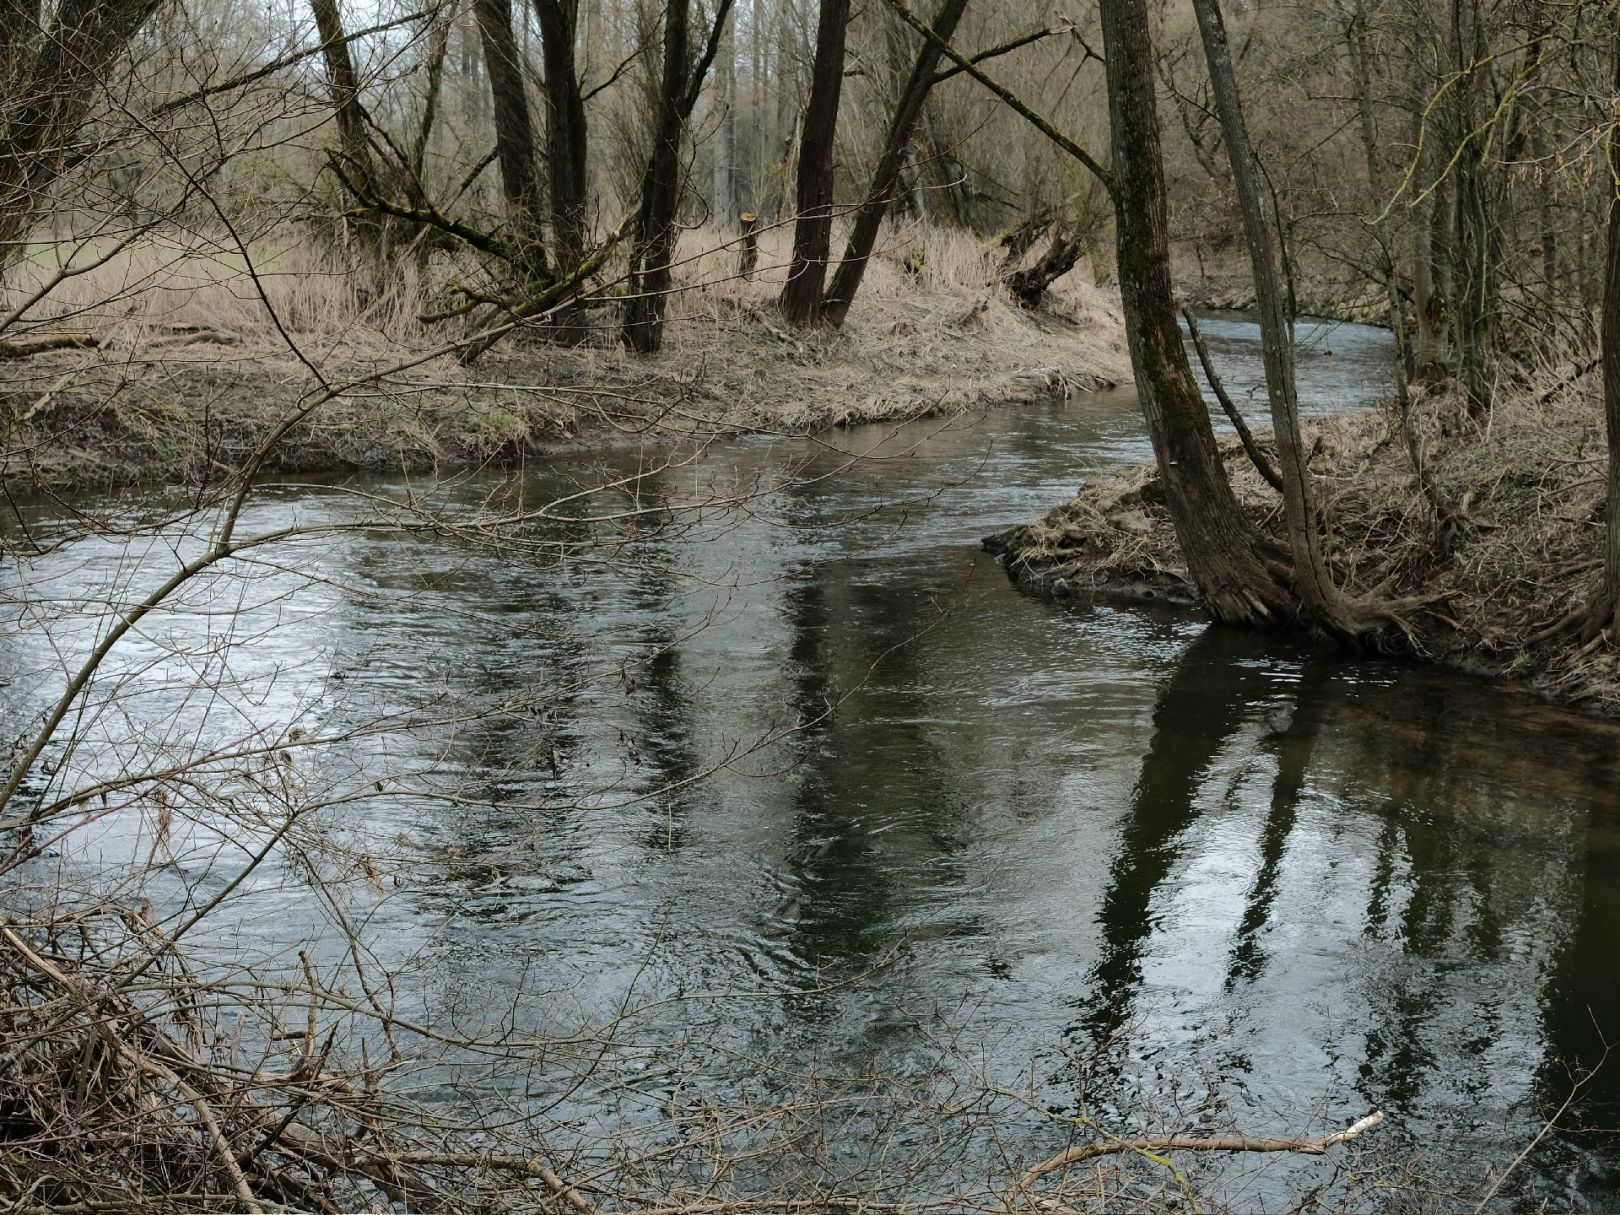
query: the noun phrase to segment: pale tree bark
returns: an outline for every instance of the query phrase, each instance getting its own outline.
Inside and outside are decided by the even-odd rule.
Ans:
[[[834,194],[834,147],[845,63],[845,45],[850,6],[849,0],[821,0],[810,93],[803,124],[797,173],[796,217],[789,274],[779,301],[784,316],[795,325],[808,326],[817,320],[830,253]]]
[[[1113,165],[1110,176],[1115,207],[1119,282],[1136,385],[1174,527],[1191,576],[1211,614],[1220,621],[1252,625],[1279,625],[1293,620],[1297,604],[1259,534],[1234,497],[1218,450],[1207,407],[1189,366],[1178,324],[1170,273],[1165,191],[1147,0],[1104,0],[1101,10],[1106,59]]]
[[[843,324],[863,277],[885,215],[895,196],[918,123],[931,88],[942,53],[941,42],[950,40],[966,9],[968,0],[943,0],[929,25],[934,36],[923,38],[887,128],[884,145],[866,195],[856,213],[843,258],[819,308],[822,319],[836,328]]]
[[[713,220],[727,231],[736,218],[736,161],[737,157],[735,64],[736,50],[734,24],[729,16],[723,27],[717,63],[717,100],[721,108],[719,128],[714,153],[712,179]]]

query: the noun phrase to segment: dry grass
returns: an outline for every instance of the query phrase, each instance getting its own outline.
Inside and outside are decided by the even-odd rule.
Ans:
[[[709,229],[687,231],[680,244],[664,351],[650,358],[629,354],[618,345],[615,287],[592,298],[586,343],[568,347],[516,333],[470,368],[441,355],[338,400],[290,437],[271,465],[285,469],[418,468],[512,457],[551,443],[602,436],[805,430],[1042,399],[1117,381],[1129,375],[1123,333],[1112,292],[1097,288],[1084,264],[1054,287],[1049,307],[1035,315],[1010,304],[996,281],[1000,252],[968,234],[902,225],[889,228],[842,331],[790,332],[775,310],[792,233],[782,227],[762,232],[758,274],[740,277],[736,238]],[[68,486],[153,475],[189,480],[227,466],[313,383],[305,359],[333,382],[369,378],[464,334],[461,322],[428,324],[419,315],[446,299],[445,286],[468,268],[437,260],[425,270],[405,258],[386,290],[305,240],[232,251],[225,243],[194,238],[146,241],[62,281],[6,335],[70,330],[92,333],[100,347],[0,365],[0,392],[12,406],[5,468],[22,478]],[[57,250],[41,249],[0,296],[0,316],[10,313],[56,274]]]
[[[1561,700],[1620,717],[1620,654],[1612,642],[1590,647],[1535,638],[1542,628],[1582,601],[1598,576],[1603,538],[1606,454],[1597,376],[1571,379],[1573,369],[1564,365],[1503,379],[1492,415],[1482,426],[1468,420],[1454,385],[1439,386],[1417,405],[1420,438],[1441,493],[1467,520],[1454,530],[1440,529],[1412,474],[1396,416],[1378,412],[1347,414],[1307,425],[1321,506],[1328,524],[1330,557],[1340,584],[1356,596],[1425,597],[1431,605],[1415,619],[1420,646],[1429,657],[1522,680]],[[1161,593],[1191,592],[1152,468],[1136,468],[1099,479],[1041,520],[1006,538],[1010,565],[1023,579],[1052,588],[1159,588]],[[1281,537],[1281,503],[1233,441],[1222,449],[1240,500],[1264,532]]]

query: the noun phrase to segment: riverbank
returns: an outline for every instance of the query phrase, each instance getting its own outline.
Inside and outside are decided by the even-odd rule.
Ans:
[[[467,368],[448,355],[421,357],[460,332],[424,323],[415,314],[422,293],[407,281],[396,298],[367,298],[348,275],[292,258],[279,273],[199,272],[196,252],[72,279],[55,303],[62,325],[93,335],[98,345],[0,362],[0,399],[5,409],[0,475],[17,487],[73,491],[146,481],[192,484],[217,479],[240,465],[282,418],[326,384],[350,385],[282,438],[265,465],[279,472],[432,471],[515,463],[560,449],[651,438],[673,439],[759,432],[792,433],[1051,400],[1124,381],[1130,372],[1117,299],[1077,270],[1055,285],[1047,304],[1034,313],[1013,305],[995,278],[999,253],[955,232],[897,233],[876,259],[843,331],[791,332],[774,309],[785,233],[764,234],[761,273],[745,282],[719,233],[688,233],[663,352],[646,358],[618,347],[611,303],[592,310],[589,339],[576,347],[508,339]],[[262,288],[281,329],[267,323]]]
[[[1293,261],[1291,287],[1296,314],[1329,320],[1388,327],[1388,303],[1383,288],[1345,266],[1305,253]],[[1186,305],[1200,312],[1252,312],[1256,306],[1252,272],[1246,254],[1200,251],[1184,245],[1173,256],[1172,268],[1178,295]]]
[[[1460,396],[1449,386],[1435,389],[1416,406],[1420,441],[1439,492],[1464,521],[1441,529],[1411,470],[1398,419],[1392,410],[1345,414],[1305,423],[1335,578],[1353,596],[1372,598],[1424,597],[1430,605],[1410,618],[1418,657],[1522,683],[1563,703],[1620,719],[1620,656],[1610,647],[1539,635],[1583,600],[1601,569],[1606,453],[1598,382],[1565,367],[1502,385],[1491,417],[1482,425],[1467,420]],[[1013,578],[1033,590],[1062,597],[1097,594],[1196,603],[1153,469],[1149,464],[1096,477],[1040,520],[985,540]],[[1282,540],[1281,501],[1232,439],[1221,446],[1239,501],[1264,533]]]

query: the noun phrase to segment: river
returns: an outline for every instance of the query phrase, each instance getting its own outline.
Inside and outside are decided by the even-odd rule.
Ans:
[[[1302,640],[1211,628],[1194,611],[1040,600],[1015,589],[976,542],[1065,498],[1085,472],[1148,456],[1132,392],[1123,388],[1045,406],[826,437],[730,440],[655,472],[663,457],[628,449],[564,459],[521,480],[525,502],[608,476],[644,475],[606,518],[565,530],[613,544],[557,565],[523,548],[372,530],[324,536],[205,582],[126,646],[53,782],[272,728],[340,735],[389,712],[414,715],[407,729],[349,737],[299,764],[303,785],[344,791],[386,777],[376,796],[333,810],[339,840],[383,859],[351,895],[377,959],[401,971],[398,1000],[434,1023],[597,1038],[508,1084],[503,1098],[544,1102],[583,1143],[693,1106],[783,1102],[815,1076],[830,1085],[1022,1092],[1035,1106],[968,1135],[951,1170],[997,1176],[1066,1142],[1059,1119],[1083,1109],[1110,1128],[1237,1125],[1251,1134],[1321,1133],[1383,1109],[1375,1159],[1418,1159],[1436,1189],[1465,1190],[1513,1158],[1620,1029],[1620,732],[1488,681],[1413,665],[1345,657]],[[19,733],[99,626],[88,586],[123,595],[169,571],[187,546],[167,536],[75,542],[13,576],[1,669],[5,728]],[[1523,1170],[1528,1191],[1568,1210],[1620,1204],[1620,1093],[1620,1063],[1609,1064]],[[342,952],[291,859],[244,882],[227,918],[193,937],[205,958]],[[1387,387],[1387,335],[1341,325],[1301,331],[1305,411],[1369,405]],[[388,478],[267,487],[244,526],[343,520],[423,486]],[[123,873],[155,847],[150,822],[110,815],[33,866],[37,878]],[[159,902],[223,886],[244,843],[201,823],[145,892]],[[1205,326],[1235,395],[1251,398],[1259,373],[1252,325],[1214,317]],[[1285,1163],[1228,1195],[1237,1207],[1262,1207],[1328,1175],[1309,1161]],[[831,1158],[878,1132],[844,1112],[817,1130]],[[513,489],[491,475],[435,492],[463,508]],[[64,507],[35,503],[27,517],[40,534],[67,525]],[[74,505],[118,515],[136,500],[121,496]],[[915,1147],[926,1135],[909,1123],[892,1142]]]

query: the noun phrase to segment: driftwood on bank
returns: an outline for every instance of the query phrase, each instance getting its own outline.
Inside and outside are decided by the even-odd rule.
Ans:
[[[1053,283],[1073,269],[1085,252],[1085,242],[1078,236],[1061,230],[1054,234],[1047,249],[1036,262],[1029,266],[1006,274],[1003,279],[1005,286],[1017,302],[1026,309],[1036,309],[1043,301],[1047,290]]]
[[[1155,1157],[1171,1152],[1240,1153],[1289,1153],[1320,1156],[1333,1147],[1352,1141],[1385,1121],[1383,1111],[1374,1111],[1343,1130],[1320,1138],[1253,1138],[1240,1135],[1212,1137],[1181,1135],[1152,1138],[1115,1138],[1072,1146],[1035,1165],[1023,1173],[1004,1204],[1008,1210],[1043,1176],[1078,1163],[1115,1155],[1143,1155]]]
[[[100,340],[93,335],[81,333],[36,336],[0,341],[0,360],[11,360],[24,358],[50,351],[65,349],[92,349],[100,346]]]

